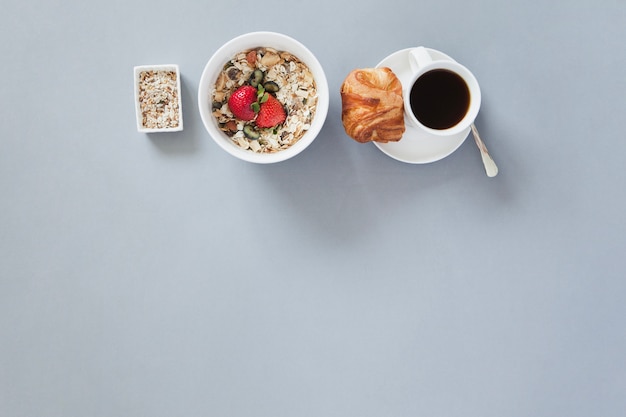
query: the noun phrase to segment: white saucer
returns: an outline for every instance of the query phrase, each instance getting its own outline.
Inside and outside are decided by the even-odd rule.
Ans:
[[[465,130],[454,136],[443,138],[430,135],[415,127],[409,121],[405,120],[406,130],[401,140],[397,142],[381,143],[373,142],[382,152],[399,161],[407,163],[420,164],[434,162],[444,158],[457,150],[467,137],[471,129],[469,127]],[[375,67],[389,67],[396,75],[404,86],[409,83],[412,75],[409,65],[408,51],[413,48],[408,48],[395,52],[384,59]],[[450,56],[436,50],[427,48],[433,60],[453,60]]]

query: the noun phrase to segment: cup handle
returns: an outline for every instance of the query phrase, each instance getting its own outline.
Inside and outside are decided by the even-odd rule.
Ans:
[[[433,61],[432,58],[426,48],[422,46],[409,50],[409,64],[412,72],[414,73],[418,72],[420,68],[428,64]]]

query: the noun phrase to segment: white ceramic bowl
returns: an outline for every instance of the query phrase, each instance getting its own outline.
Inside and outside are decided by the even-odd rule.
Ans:
[[[286,160],[298,154],[308,147],[321,130],[327,115],[329,104],[329,93],[327,80],[321,65],[312,52],[299,42],[292,38],[283,34],[272,32],[253,32],[236,37],[225,44],[215,52],[206,65],[201,76],[198,92],[198,100],[200,116],[207,131],[218,145],[228,153],[242,160],[255,163],[273,163]],[[242,149],[233,143],[231,139],[220,130],[217,121],[211,112],[212,104],[211,96],[219,73],[227,62],[239,52],[256,47],[268,47],[289,52],[296,56],[309,67],[316,82],[318,97],[317,108],[310,129],[295,144],[284,150],[269,154],[255,153],[249,150]]]
[[[169,64],[167,65],[150,65],[134,66],[134,90],[137,126],[137,131],[144,133],[169,132],[183,131],[182,93],[181,88],[180,72],[177,64]],[[178,111],[178,125],[174,127],[149,128],[143,125],[143,115],[139,98],[140,94],[140,74],[146,71],[171,71],[175,73],[176,77],[176,84],[175,89]]]

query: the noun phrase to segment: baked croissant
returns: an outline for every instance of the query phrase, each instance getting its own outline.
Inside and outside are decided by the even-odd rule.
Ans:
[[[371,141],[384,142],[397,141],[401,139],[405,130],[404,117],[404,109],[401,83],[391,69],[385,67],[379,68],[356,69],[349,73],[341,87],[342,111],[342,121],[346,133],[355,140],[362,143]]]

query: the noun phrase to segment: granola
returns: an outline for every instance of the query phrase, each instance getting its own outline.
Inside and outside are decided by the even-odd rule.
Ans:
[[[315,113],[318,99],[315,81],[309,67],[291,53],[267,47],[258,47],[240,52],[227,62],[218,76],[211,94],[212,102],[212,112],[218,123],[221,130],[240,148],[258,153],[274,153],[288,148],[298,141],[310,127]],[[262,82],[270,93],[275,95],[286,111],[285,122],[272,128],[257,129],[252,122],[243,121],[235,118],[228,105],[228,99],[235,90],[244,85],[258,82],[259,73],[262,73]],[[254,129],[254,135],[247,134]]]
[[[139,75],[139,91],[138,98],[140,106],[143,127],[149,129],[174,128],[179,127],[179,99],[177,85],[177,75],[175,71],[165,70],[151,70],[149,71],[142,71]]]

